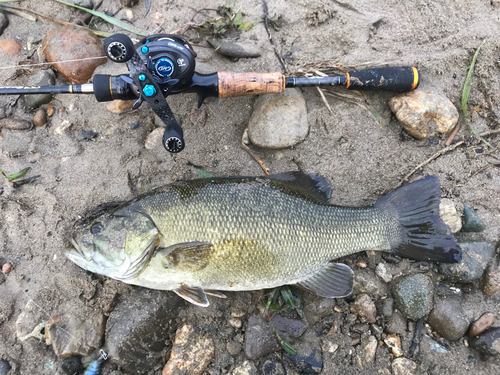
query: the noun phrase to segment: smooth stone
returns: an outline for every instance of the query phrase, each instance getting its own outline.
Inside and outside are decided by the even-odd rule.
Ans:
[[[75,28],[70,26],[63,26],[48,31],[42,43],[42,47],[47,61],[52,63],[53,67],[67,80],[72,83],[81,84],[86,83],[91,77],[96,67],[107,62],[100,39],[91,31],[86,29]],[[66,61],[68,60],[80,60],[69,63],[58,64],[57,61]]]
[[[84,368],[80,356],[74,356],[66,358],[61,362],[60,368],[67,374],[70,375],[79,374]]]
[[[131,108],[135,101],[136,100],[114,100],[106,106],[107,110],[113,113],[115,113],[119,114],[130,108]]]
[[[364,347],[365,355],[365,361],[368,363],[373,362],[375,358],[376,350],[378,346],[378,342],[376,338],[374,336],[370,336],[369,339],[368,344]]]
[[[45,70],[41,70],[36,72],[30,76],[27,82],[27,86],[50,86],[55,84],[55,73],[50,69]],[[52,94],[36,94],[32,95],[24,95],[24,100],[27,106],[31,108],[37,108],[44,104],[48,104],[52,99]]]
[[[309,132],[309,128],[306,104],[304,98],[299,88],[285,89],[280,95],[260,95],[256,100],[253,111],[248,124],[248,135],[251,142],[259,147],[275,149],[290,147],[302,142],[307,136]]]
[[[489,328],[491,327],[495,320],[495,315],[491,313],[485,313],[478,319],[473,323],[472,324],[469,330],[469,335],[470,337],[474,337],[479,335]]]
[[[367,294],[376,298],[384,296],[388,294],[388,286],[375,274],[373,270],[367,268],[365,269],[360,269],[355,272],[354,279],[354,284],[353,288],[356,293],[363,293]]]
[[[298,353],[291,355],[293,354],[284,351],[284,355],[291,360],[300,371],[301,373],[306,374],[317,374],[321,373],[323,366],[323,360],[321,350],[318,349],[311,346],[306,342],[302,342],[297,344],[294,348]]]
[[[462,231],[465,232],[482,232],[485,228],[486,227],[484,223],[468,206],[464,204],[464,213]]]
[[[493,257],[487,266],[485,271],[481,280],[481,288],[484,295],[490,297],[500,292],[500,254]]]
[[[266,355],[277,351],[282,348],[273,332],[273,328],[270,323],[259,316],[254,315],[249,318],[248,325],[245,336],[245,354],[248,359],[254,360],[262,357]]]
[[[3,50],[6,53],[12,55],[16,55],[20,53],[22,49],[21,45],[17,40],[13,39],[2,39],[4,40],[0,40],[0,46]]]
[[[325,298],[316,296],[312,302],[308,303],[304,306],[304,310],[307,321],[312,326],[333,312],[333,309],[335,305],[335,300],[332,298]]]
[[[228,40],[215,38],[210,38],[212,39],[208,39],[208,43],[215,49],[217,53],[227,57],[234,58],[251,58],[260,57],[261,55],[260,51],[253,45],[249,43],[241,42],[232,42]]]
[[[93,8],[93,1],[91,0],[73,0],[73,4],[77,5],[78,6],[84,7],[84,8],[92,10]]]
[[[0,360],[0,375],[7,375],[11,368],[11,367],[8,361],[4,360]]]
[[[286,372],[282,364],[279,360],[273,359],[275,360],[268,360],[263,364],[261,369],[262,375],[286,375]]]
[[[0,120],[0,129],[18,130],[22,131],[27,130],[31,130],[32,126],[31,122],[22,119],[10,117],[8,117]]]
[[[392,315],[387,322],[385,326],[384,331],[389,334],[398,334],[402,336],[406,336],[407,326],[407,321],[406,319],[401,312],[397,311],[395,311]]]
[[[392,363],[391,367],[392,369],[393,375],[413,375],[417,373],[417,364],[414,362],[406,358],[396,358]]]
[[[392,298],[386,298],[383,302],[382,311],[382,315],[387,318],[389,318],[393,315],[393,311],[394,301]]]
[[[171,352],[169,360],[163,368],[162,375],[177,375],[186,374],[201,375],[213,359],[215,351],[214,343],[212,339],[205,337],[200,337],[195,334],[195,330],[191,324],[187,323],[177,330],[175,340]],[[189,353],[188,357],[185,353]]]
[[[250,361],[247,360],[240,365],[234,369],[231,375],[257,375],[258,371],[254,364]]]
[[[145,148],[149,150],[156,149],[162,147],[163,133],[164,135],[165,128],[163,128],[159,127],[152,131],[148,136],[145,142]]]
[[[401,357],[404,354],[399,336],[395,335],[389,335],[384,339],[384,343],[390,348],[391,348],[392,354],[393,354],[397,357]]]
[[[386,264],[382,263],[379,263],[376,267],[375,271],[376,275],[380,277],[384,282],[389,283],[392,279],[392,275],[389,270]]]
[[[457,211],[455,204],[452,199],[446,198],[442,198],[440,202],[439,211],[440,216],[443,221],[450,229],[452,233],[458,233],[462,228],[462,219]]]
[[[47,116],[46,112],[43,108],[38,110],[37,111],[33,117],[33,124],[38,127],[44,126],[46,124],[47,120]]]
[[[93,131],[81,129],[79,133],[76,138],[76,140],[80,142],[83,141],[90,141],[99,136],[99,133]]]
[[[417,90],[396,95],[389,100],[389,105],[392,111],[408,133],[418,139],[424,139],[434,137],[438,135],[450,132],[455,126],[458,120],[458,112],[456,108],[450,100],[444,96],[427,91]]]
[[[226,348],[229,354],[233,356],[236,356],[241,352],[242,348],[240,343],[236,341],[231,341],[226,344]]]
[[[0,35],[2,35],[4,30],[6,29],[9,24],[9,21],[6,15],[2,12],[0,12]]]
[[[283,317],[276,313],[271,320],[271,324],[274,328],[277,334],[283,338],[286,341],[291,343],[298,338],[304,333],[307,328],[307,324],[300,320],[291,319]]]
[[[460,298],[455,296],[444,296],[436,299],[434,307],[427,319],[427,323],[441,336],[448,340],[453,341],[460,339],[467,331],[470,323],[462,308]]]
[[[368,294],[361,294],[356,297],[355,301],[351,304],[350,308],[351,312],[357,314],[368,322],[372,324],[376,322],[376,309],[375,305],[371,299]]]
[[[433,307],[434,287],[432,280],[427,275],[421,274],[413,274],[411,275],[405,276],[396,281],[392,289],[392,293],[395,301],[401,312],[409,319],[416,321],[429,313]]]
[[[146,373],[155,367],[162,357],[162,352],[166,346],[166,340],[176,331],[175,322],[178,316],[178,310],[183,304],[183,300],[173,293],[169,292],[140,288],[136,288],[131,293],[119,298],[116,306],[111,312],[107,322],[105,340],[107,353],[117,365],[127,369],[127,373],[136,374]]]
[[[441,271],[449,280],[455,282],[468,283],[481,278],[487,266],[495,251],[495,246],[486,242],[472,242],[468,243],[459,243],[462,250],[462,260],[460,263],[446,264],[441,264]]]
[[[500,355],[500,328],[491,328],[480,335],[470,340],[470,345],[480,351],[487,354],[492,355]]]

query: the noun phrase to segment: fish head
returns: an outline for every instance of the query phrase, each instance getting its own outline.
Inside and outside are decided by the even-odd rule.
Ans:
[[[159,242],[160,234],[153,221],[149,215],[139,212],[133,212],[120,215],[114,214],[100,217],[91,224],[74,235],[70,240],[72,247],[65,248],[65,256],[82,268],[86,270],[120,280],[125,281],[132,279],[140,273],[147,263]]]

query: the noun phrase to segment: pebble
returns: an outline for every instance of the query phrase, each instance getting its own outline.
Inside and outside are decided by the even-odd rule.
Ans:
[[[394,300],[391,298],[386,298],[383,302],[382,311],[382,315],[387,318],[390,318],[393,314],[393,310]]]
[[[208,117],[207,112],[203,109],[193,109],[189,116],[190,121],[196,126],[200,127],[205,125]]]
[[[2,35],[5,28],[9,25],[9,21],[6,15],[2,12],[0,12],[0,35]]]
[[[246,361],[234,369],[231,375],[257,375],[258,371],[254,364],[250,361]]]
[[[212,339],[205,337],[200,337],[196,336],[193,326],[187,323],[177,330],[175,340],[171,352],[170,359],[163,368],[162,375],[171,375],[186,374],[201,375],[213,359],[215,351],[214,343]],[[142,368],[141,373],[146,372]],[[185,353],[189,353],[188,357]]]
[[[460,339],[467,331],[470,323],[462,308],[460,298],[456,296],[443,296],[436,299],[434,307],[427,319],[427,323],[442,337],[448,340],[453,341]]]
[[[481,232],[485,229],[485,225],[483,221],[466,205],[464,203],[464,211],[462,231],[465,232]]]
[[[414,362],[406,358],[396,358],[392,363],[391,368],[392,366],[392,371],[393,375],[413,375],[417,373],[417,364]]]
[[[126,368],[127,372],[134,373],[138,372],[142,373],[152,370],[162,357],[162,352],[166,346],[167,338],[175,332],[176,327],[174,323],[178,317],[179,308],[183,305],[183,300],[173,293],[140,288],[136,288],[131,293],[119,298],[116,306],[110,313],[106,327],[105,349],[114,362],[121,367]]]
[[[312,302],[306,304],[304,308],[305,315],[310,326],[314,325],[322,319],[332,313],[335,305],[335,300],[331,298],[325,298],[316,296]]]
[[[77,374],[81,372],[84,368],[84,367],[81,361],[81,357],[77,356],[73,356],[71,357],[65,358],[61,363],[61,368],[66,374],[71,375]]]
[[[500,355],[500,328],[491,328],[480,335],[471,339],[470,341],[470,345],[480,351],[487,354],[492,355]]]
[[[4,51],[4,52],[8,54],[15,55],[19,54],[21,52],[22,48],[21,44],[16,40],[14,39],[2,39],[4,40],[0,40],[0,46]]]
[[[294,346],[297,352],[296,354],[292,354],[285,351],[284,355],[291,360],[292,360],[295,365],[302,373],[311,374],[317,374],[321,373],[323,366],[323,360],[321,351],[311,346],[306,342],[302,342]]]
[[[233,356],[236,356],[241,352],[242,348],[240,343],[236,341],[231,341],[227,343],[226,348],[229,354]]]
[[[58,135],[62,135],[63,134],[67,131],[73,127],[73,123],[69,122],[68,120],[64,120],[59,124],[55,126],[53,130],[54,134]]]
[[[45,110],[43,109],[39,109],[35,114],[33,117],[33,124],[38,127],[44,126],[46,124],[47,120],[47,115]]]
[[[375,305],[371,299],[368,294],[361,294],[356,297],[355,301],[351,304],[350,308],[351,312],[355,313],[362,317],[368,322],[372,324],[376,322],[376,316],[377,314]]]
[[[392,111],[408,133],[418,139],[425,139],[437,136],[440,132],[442,134],[450,132],[455,126],[458,120],[458,112],[456,108],[450,100],[444,96],[427,91],[417,90],[396,95],[389,100],[389,105]]]
[[[80,142],[83,141],[90,141],[99,136],[99,133],[93,131],[85,130],[81,129],[79,133],[76,138],[76,140]]]
[[[462,219],[457,211],[455,204],[452,199],[446,198],[442,198],[440,202],[439,211],[440,216],[443,221],[450,229],[452,233],[458,233],[462,228]]]
[[[75,5],[83,7],[87,9],[93,9],[93,4],[92,0],[73,0],[73,2]]]
[[[47,106],[47,115],[48,117],[52,117],[54,115],[55,111],[52,105],[52,104],[49,103]]]
[[[0,375],[7,375],[11,368],[11,367],[8,361],[4,360],[0,360]]]
[[[163,134],[165,130],[164,128],[159,127],[152,131],[148,136],[145,142],[145,148],[149,150],[156,149],[162,147]]]
[[[286,375],[285,369],[284,368],[282,364],[279,360],[273,359],[275,360],[267,360],[262,366],[261,371],[262,375]]]
[[[253,45],[249,43],[241,42],[236,43],[225,39],[212,38],[208,39],[208,43],[215,49],[218,54],[228,57],[233,58],[251,58],[260,57],[261,55],[260,51]]]
[[[283,317],[276,313],[271,320],[271,324],[274,328],[277,334],[283,338],[287,342],[291,343],[298,338],[304,333],[307,328],[307,324],[300,320],[291,319]]]
[[[233,318],[232,318],[228,321],[231,326],[237,329],[240,329],[242,327],[242,323],[241,319]]]
[[[378,346],[378,342],[376,338],[374,336],[370,336],[369,339],[368,344],[364,347],[365,353],[365,361],[368,363],[373,362],[375,358],[376,350]]]
[[[135,129],[139,128],[140,124],[139,122],[133,122],[132,124],[131,122],[130,128],[131,130],[135,130]]]
[[[140,1],[138,0],[121,0],[121,4],[126,7],[131,7],[135,5]]]
[[[96,67],[107,62],[104,53],[100,39],[92,31],[81,28],[74,28],[70,26],[63,26],[48,31],[42,43],[42,48],[46,58],[61,75],[70,82],[78,84],[86,83],[92,75]],[[97,58],[80,61],[76,61],[71,63],[57,64],[56,61],[79,60],[89,58]]]
[[[273,333],[273,329],[270,323],[266,321],[260,316],[254,315],[249,318],[248,325],[245,336],[245,353],[247,358],[253,360],[257,359],[269,354],[280,350],[282,346],[278,343],[277,339]]]
[[[429,313],[433,306],[433,301],[435,289],[432,280],[427,275],[421,274],[414,274],[405,276],[396,281],[392,289],[392,293],[395,301],[400,310],[408,319],[416,321]]]
[[[485,242],[472,242],[468,243],[459,243],[462,250],[462,260],[460,263],[448,264],[441,264],[441,271],[450,281],[464,283],[468,283],[481,278],[487,266],[495,251],[495,245]]]
[[[136,100],[115,100],[110,103],[106,107],[108,111],[119,114],[130,108],[131,108],[135,101]]]
[[[300,89],[294,88],[284,90],[280,95],[260,95],[256,100],[253,111],[248,124],[248,135],[251,142],[259,147],[275,149],[290,147],[303,141],[307,136],[309,132],[309,125],[305,100]]]
[[[391,348],[393,354],[397,357],[401,357],[404,353],[401,346],[401,342],[400,338],[396,335],[388,335],[384,340],[384,342],[387,346]]]
[[[7,262],[3,264],[2,268],[2,272],[5,274],[7,274],[11,272],[12,268],[12,264],[8,262]]]
[[[379,263],[376,268],[375,271],[375,272],[384,282],[389,283],[392,279],[392,275],[386,265],[387,264],[381,263]]]
[[[385,326],[384,331],[389,334],[398,334],[402,336],[406,336],[407,326],[407,321],[403,314],[399,311],[395,311],[392,315],[387,322]]]
[[[336,352],[339,347],[339,345],[338,344],[327,339],[324,339],[322,343],[322,349],[323,353],[330,353],[332,354]]]
[[[373,270],[366,268],[368,269],[361,269],[356,272],[354,276],[354,284],[353,288],[356,293],[365,293],[375,298],[387,295],[388,291],[387,284],[382,281],[379,277],[377,277]]]
[[[29,130],[33,127],[32,126],[31,122],[22,119],[11,117],[6,117],[8,118],[1,119],[0,122],[0,129],[19,130]]]
[[[472,324],[469,330],[469,335],[470,337],[474,337],[479,335],[489,328],[491,327],[495,320],[495,315],[491,313],[485,313],[478,319]]]
[[[497,254],[489,263],[485,271],[481,280],[481,285],[482,291],[484,295],[490,297],[500,292],[500,255]]]
[[[55,84],[55,75],[53,71],[49,69],[45,70],[41,70],[36,72],[30,76],[27,82],[27,86],[49,86]],[[52,99],[52,94],[36,94],[32,95],[24,95],[24,100],[27,106],[34,109],[40,107],[41,105],[49,103]]]

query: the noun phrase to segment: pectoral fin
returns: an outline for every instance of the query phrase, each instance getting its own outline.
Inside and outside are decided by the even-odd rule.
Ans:
[[[322,270],[313,276],[299,283],[302,286],[314,292],[319,296],[331,298],[339,298],[347,296],[351,294],[353,289],[353,272],[349,266],[341,263],[328,263],[328,265]]]
[[[192,241],[194,242],[180,243],[163,248],[157,249],[157,256],[163,256],[163,263],[166,268],[174,268],[186,271],[194,271],[202,269],[207,265],[211,257],[214,248],[212,244],[207,242],[202,242]]]
[[[175,289],[174,292],[181,297],[189,302],[202,307],[206,307],[210,304],[207,298],[207,295],[202,287],[185,287],[183,288]]]

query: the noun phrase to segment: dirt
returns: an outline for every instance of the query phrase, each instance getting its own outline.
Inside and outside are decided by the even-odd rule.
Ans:
[[[192,165],[201,166],[214,176],[237,175],[263,175],[262,169],[240,146],[241,138],[251,113],[255,97],[208,99],[202,107],[207,113],[206,123],[200,127],[189,119],[198,104],[193,93],[170,97],[168,101],[184,131],[186,150],[173,156],[160,147],[148,150],[143,147],[148,134],[154,129],[153,112],[144,105],[137,111],[115,114],[106,109],[107,103],[97,103],[92,95],[59,95],[51,101],[56,111],[47,126],[25,131],[2,131],[3,137],[0,141],[0,168],[10,174],[30,166],[30,175],[41,175],[36,183],[14,189],[6,180],[0,180],[0,262],[13,262],[13,269],[0,286],[0,359],[9,360],[15,374],[54,373],[60,361],[49,346],[32,338],[22,342],[16,338],[16,320],[30,298],[34,299],[46,320],[57,311],[60,301],[73,298],[75,305],[99,306],[106,314],[116,293],[127,293],[132,288],[83,271],[64,257],[62,251],[75,222],[85,211],[104,202],[128,199],[150,187],[198,177]],[[282,18],[280,30],[271,30],[276,45],[291,71],[308,62],[327,61],[351,65],[366,63],[417,66],[423,78],[419,89],[445,94],[460,110],[463,84],[475,50],[485,41],[478,56],[468,107],[478,133],[497,128],[500,111],[500,3],[495,0],[378,1],[362,0],[329,2],[297,0],[268,2],[269,16]],[[370,92],[366,94],[369,103],[381,117],[381,126],[375,123],[371,114],[358,106],[341,100],[328,99],[334,115],[329,113],[316,89],[304,88],[311,131],[305,141],[291,148],[280,150],[253,149],[275,173],[298,169],[326,176],[333,186],[331,203],[352,206],[367,205],[397,187],[407,173],[443,147],[446,138],[418,141],[407,135],[390,111],[387,103],[391,93]],[[497,166],[500,152],[474,141],[440,157],[415,174],[411,180],[429,173],[440,177],[443,196],[472,207],[487,226],[483,233],[456,236],[461,240],[498,241],[500,228],[500,171]],[[191,22],[199,23],[216,16],[212,10],[202,11],[192,20],[197,10],[227,5],[243,12],[246,21],[263,19],[262,1],[180,0],[152,1],[150,13],[145,15],[144,0],[132,8],[134,25],[152,33],[176,31]],[[204,74],[216,71],[259,72],[283,71],[262,22],[239,34],[240,40],[254,43],[263,56],[235,61],[215,54],[204,37],[191,30],[185,34],[196,41],[197,71]],[[223,371],[220,362],[228,341],[234,340],[227,319],[231,308],[246,311],[246,317],[258,311],[260,292],[247,293],[229,293],[229,298],[202,309],[185,305],[181,316],[192,320],[208,333],[211,326],[223,333],[216,335],[216,358],[209,368],[211,374],[229,371],[244,362],[243,352]],[[36,54],[44,35],[58,25],[46,20],[31,21],[9,13],[10,22],[1,39],[18,39],[23,48],[19,55],[0,54],[0,83],[5,86],[21,86],[27,82],[27,74],[12,79],[18,62]],[[419,372],[433,374],[500,373],[499,359],[478,358],[470,364],[465,359],[471,352],[462,340],[451,345],[451,353],[431,363],[420,363]],[[324,373],[383,373],[390,370],[390,355],[384,352],[376,362],[361,368],[357,357],[364,357],[363,340],[359,346],[341,345],[337,354],[324,354]],[[83,13],[51,1],[24,0],[19,5],[72,23],[85,17]],[[499,297],[486,298],[476,291],[465,303],[478,314],[489,311],[499,317]],[[13,115],[29,120],[35,114],[13,96],[0,98],[0,107],[12,108]],[[319,346],[336,318],[334,313],[311,328],[307,337]],[[109,62],[97,68],[96,73],[116,75],[127,71],[125,66]],[[122,6],[119,0],[104,1],[99,10],[117,13]],[[99,136],[91,141],[76,141],[81,130],[98,132]],[[53,130],[65,120],[73,124],[68,131],[57,135]],[[113,32],[110,26],[98,21],[95,28]],[[487,139],[496,147],[500,137],[494,136]],[[104,373],[111,373],[115,368],[109,364]],[[469,134],[460,129],[457,139]],[[56,84],[67,84],[59,75]],[[137,129],[130,129],[133,122],[141,124]]]

